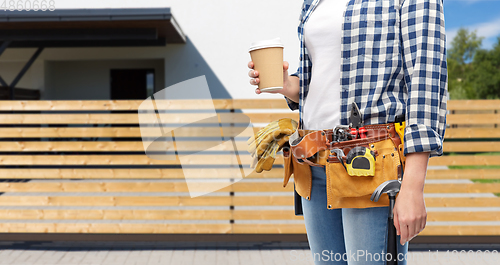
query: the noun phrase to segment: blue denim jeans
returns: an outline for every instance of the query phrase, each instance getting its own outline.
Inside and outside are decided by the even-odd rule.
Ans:
[[[389,207],[327,209],[326,176],[325,169],[320,167],[311,167],[312,173],[312,187],[310,200],[302,199],[303,214],[309,243],[315,265],[324,264],[369,264],[373,265],[380,264],[386,264],[386,260],[391,255],[386,255],[387,251],[387,240]],[[403,247],[400,243],[399,235],[397,240],[398,250],[398,264],[401,265],[406,265],[405,256],[408,250],[408,242]]]

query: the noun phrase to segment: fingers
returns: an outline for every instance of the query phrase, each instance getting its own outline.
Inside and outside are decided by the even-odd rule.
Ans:
[[[401,245],[404,245],[407,241],[409,233],[409,230],[407,225],[403,222],[401,222],[400,227],[400,241]]]
[[[427,213],[425,213],[425,215],[423,219],[420,227],[420,231],[419,232],[423,231],[425,229],[427,217]]]
[[[260,81],[260,79],[258,78],[253,78],[250,80],[250,84],[253,85],[258,85]]]
[[[418,218],[417,219],[415,230],[415,233],[408,241],[412,240],[415,237],[421,232],[424,230],[426,223],[427,215],[425,212],[424,215]]]
[[[252,79],[250,80],[250,84],[253,85],[258,85],[260,81],[259,77],[258,79],[259,74],[257,70],[252,70],[254,69],[254,65],[253,61],[250,61],[248,64],[248,68],[253,69],[251,70],[250,70],[248,74]],[[256,94],[260,94],[261,92],[259,88],[256,88],[255,91]]]
[[[425,228],[426,220],[426,213],[422,216],[418,216],[411,218],[400,218],[399,215],[396,219],[396,213],[395,215],[395,219],[394,221],[396,226],[396,222],[399,225],[395,227],[398,231],[398,226],[400,230],[396,233],[401,236],[401,245],[403,245],[407,242],[411,240],[415,237]]]
[[[418,232],[415,230],[419,229],[417,227],[418,220],[412,220],[407,224],[408,228],[408,234],[406,238],[406,241],[410,241]]]
[[[393,216],[394,225],[396,229],[396,234],[399,235],[400,235],[400,244],[403,245],[406,243],[406,239],[408,232],[407,226],[405,224],[401,224],[399,217],[399,215],[397,211],[397,207],[394,207],[393,213],[394,217]]]
[[[255,78],[259,76],[259,74],[257,70],[250,70],[248,74],[249,76],[250,77]]]
[[[398,208],[394,207],[393,211],[393,215],[394,227],[395,225],[397,235],[400,235],[400,226],[399,221],[398,214],[396,209]]]
[[[248,76],[252,78],[250,81],[250,84],[253,85],[258,85],[260,81],[258,77],[259,75],[258,71],[256,70],[251,70],[248,72]],[[251,60],[248,64],[248,67],[252,69],[253,69],[254,65],[252,61]],[[260,94],[260,90],[256,91],[257,92],[255,93]]]
[[[287,71],[289,68],[289,63],[286,61],[284,61],[283,66],[284,71]]]

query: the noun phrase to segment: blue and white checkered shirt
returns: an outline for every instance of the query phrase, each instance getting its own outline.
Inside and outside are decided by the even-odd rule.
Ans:
[[[341,117],[340,124],[349,125],[350,106],[356,101],[363,116],[364,125],[394,122],[397,115],[406,114],[406,127],[404,139],[405,155],[414,152],[430,152],[430,157],[439,156],[443,154],[442,144],[445,131],[447,97],[448,99],[447,82],[446,44],[442,0],[350,0],[347,4],[342,28],[341,69],[341,106],[331,106],[340,108]],[[304,40],[304,24],[308,19],[320,0],[304,0],[298,31],[301,46],[300,65],[297,72],[291,75],[299,76],[300,81],[299,104],[286,98],[289,106],[292,110],[299,109],[300,124],[302,128],[303,102],[307,96],[311,75],[312,64]]]

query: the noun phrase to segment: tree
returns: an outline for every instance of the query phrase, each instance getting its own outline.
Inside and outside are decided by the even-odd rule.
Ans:
[[[462,28],[460,28],[451,43],[451,47],[448,51],[447,59],[448,71],[448,90],[452,99],[477,98],[477,95],[474,89],[471,75],[474,70],[472,63],[476,53],[482,44],[482,38],[477,36],[476,31],[469,32],[469,30]]]
[[[466,29],[460,28],[451,44],[451,48],[448,51],[448,56],[447,60],[448,66],[448,88],[451,99],[500,99],[500,36],[497,40],[496,44],[489,50],[481,48],[483,38],[477,36],[475,31],[470,32]]]
[[[498,37],[495,46],[490,50],[479,49],[476,53],[472,62],[473,70],[470,76],[472,83],[472,87],[476,94],[476,98],[489,99],[496,99],[500,98],[500,37]]]

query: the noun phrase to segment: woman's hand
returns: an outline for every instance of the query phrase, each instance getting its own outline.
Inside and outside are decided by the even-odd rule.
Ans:
[[[283,64],[283,89],[275,91],[267,92],[268,93],[279,93],[285,96],[289,99],[294,102],[299,102],[299,96],[300,84],[298,76],[289,76],[288,73],[289,66],[288,62],[284,61]],[[259,77],[258,71],[254,70],[254,64],[252,61],[248,63],[248,67],[251,69],[248,74],[252,78],[249,83],[252,85],[258,85],[260,81],[258,77]],[[262,93],[258,87],[255,91],[256,95]]]
[[[286,93],[288,89],[289,77],[288,73],[289,63],[285,61],[283,63],[283,89],[275,91],[265,92],[270,93],[277,93],[286,94]],[[258,85],[260,81],[259,76],[259,74],[257,70],[252,70],[254,69],[254,65],[253,61],[248,62],[248,67],[251,69],[248,74],[252,79],[250,80],[250,84],[253,85]],[[256,88],[255,93],[258,94],[262,93],[259,88]]]
[[[394,224],[397,231],[397,235],[400,235],[400,243],[403,245],[415,237],[425,228],[427,215],[425,204],[422,192],[412,189],[405,189],[401,188],[394,207]]]
[[[406,158],[406,163],[405,172],[400,191],[397,197],[394,209],[394,224],[397,231],[397,235],[400,235],[400,243],[403,245],[415,237],[425,228],[427,216],[424,198],[424,189],[425,177],[427,169],[427,165],[429,157],[429,153],[409,153]]]

